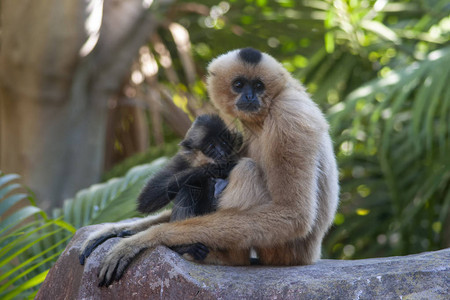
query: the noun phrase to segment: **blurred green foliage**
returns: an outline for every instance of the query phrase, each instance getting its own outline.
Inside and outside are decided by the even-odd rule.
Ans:
[[[113,178],[117,177],[121,177],[125,175],[132,167],[139,165],[145,164],[149,162],[153,161],[160,157],[167,156],[169,157],[174,155],[178,150],[178,145],[179,141],[176,140],[171,142],[167,143],[163,146],[159,147],[151,147],[146,151],[132,156],[128,158],[116,165],[110,170],[105,173],[102,178],[102,181],[106,181]]]

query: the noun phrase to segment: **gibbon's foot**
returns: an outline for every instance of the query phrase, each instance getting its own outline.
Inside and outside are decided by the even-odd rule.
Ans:
[[[196,244],[180,245],[171,247],[171,249],[175,251],[179,254],[182,255],[187,253],[187,254],[191,255],[194,259],[198,261],[202,261],[205,259],[209,252],[209,250],[207,246],[201,243],[194,243]]]
[[[148,247],[141,247],[132,242],[130,237],[122,240],[111,249],[101,264],[101,268],[98,274],[99,282],[98,286],[108,286],[114,281],[118,281],[122,276],[124,272],[129,265],[136,256]]]
[[[113,231],[109,230],[110,231],[103,231],[97,232],[88,238],[82,247],[81,252],[79,256],[79,261],[81,265],[84,265],[86,258],[89,257],[92,252],[101,244],[107,240],[114,237],[123,237],[130,236],[134,234],[134,232],[127,230],[123,230],[118,232],[114,230]]]

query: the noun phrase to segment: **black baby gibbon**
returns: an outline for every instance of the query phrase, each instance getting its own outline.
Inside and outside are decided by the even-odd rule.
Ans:
[[[150,178],[138,197],[138,210],[143,213],[152,213],[166,206],[169,202],[173,200],[173,207],[167,221],[176,221],[213,212],[217,207],[217,197],[227,185],[227,178],[232,169],[236,165],[239,158],[238,153],[242,145],[242,135],[236,131],[229,130],[223,120],[217,115],[201,115],[194,122],[180,145],[180,149],[167,165]],[[173,245],[171,248],[181,254],[188,254],[196,260],[203,260],[210,250],[201,243]],[[118,236],[122,237],[132,235],[139,231],[136,227],[108,234],[105,238],[92,245],[88,250],[87,256],[100,244],[107,239]],[[152,216],[142,220],[144,229],[146,220],[152,221]],[[83,265],[85,256],[81,255],[79,260]]]
[[[216,209],[217,204],[216,197],[224,187],[222,179],[226,179],[238,160],[238,152],[242,144],[242,138],[239,133],[229,130],[223,120],[218,115],[202,115],[197,118],[180,144],[181,148],[168,164],[150,179],[138,197],[138,210],[143,213],[151,213],[160,209],[173,200],[173,206],[170,220],[175,221],[212,212]],[[215,190],[216,184],[219,190]]]
[[[166,166],[151,178],[142,191],[138,199],[138,210],[143,213],[152,213],[162,208],[172,200],[173,206],[170,221],[176,221],[213,212],[217,207],[217,197],[227,184],[226,180],[232,168],[238,163],[238,152],[242,144],[242,136],[237,132],[229,130],[223,120],[217,115],[202,115],[197,118],[180,144],[181,148]],[[202,260],[209,251],[207,247],[200,243],[189,245],[179,245],[170,247],[182,255],[186,253],[198,260]]]

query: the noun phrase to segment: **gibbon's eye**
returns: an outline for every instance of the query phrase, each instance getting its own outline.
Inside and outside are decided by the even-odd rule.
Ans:
[[[237,78],[239,79],[234,80],[232,84],[233,88],[236,90],[240,90],[244,87],[245,83],[243,79]]]
[[[253,83],[253,87],[256,92],[260,92],[264,91],[265,87],[262,81],[260,80],[255,80]]]

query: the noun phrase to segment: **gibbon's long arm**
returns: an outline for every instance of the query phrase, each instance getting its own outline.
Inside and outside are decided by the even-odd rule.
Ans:
[[[147,229],[152,226],[160,223],[169,222],[171,215],[171,210],[166,210],[154,216],[149,216],[138,221],[116,224],[111,224],[104,226],[102,230],[94,232],[88,237],[84,243],[81,248],[83,249],[79,256],[80,265],[84,265],[86,258],[101,244],[107,240],[111,238],[118,237],[126,237],[137,233]]]
[[[168,186],[171,180],[173,174],[177,174],[181,172],[188,167],[188,163],[182,158],[176,156],[170,163],[162,169],[157,172],[149,181],[145,186],[141,192],[138,198],[138,210],[143,213],[151,213],[156,211],[162,208],[170,202],[171,200],[170,196],[175,196],[173,195],[168,195]]]

